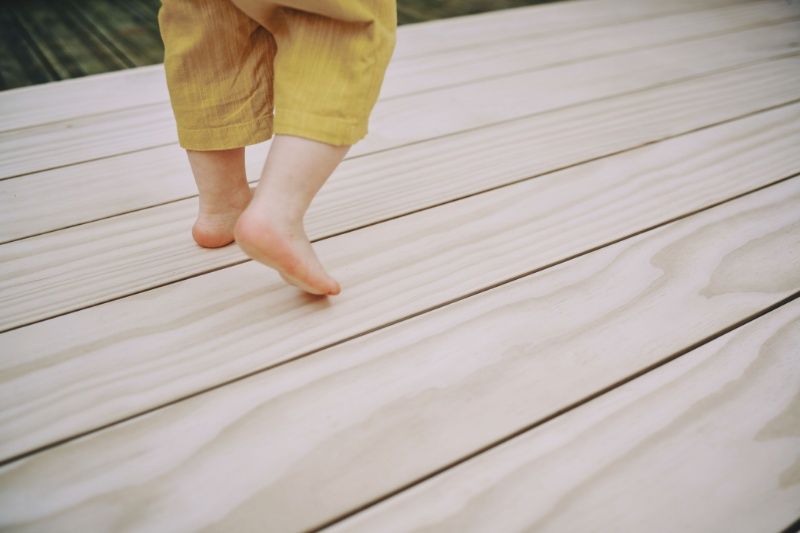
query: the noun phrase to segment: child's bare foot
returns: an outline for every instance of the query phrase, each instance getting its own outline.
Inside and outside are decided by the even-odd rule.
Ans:
[[[197,244],[203,247],[214,248],[225,246],[234,241],[234,228],[237,220],[249,203],[254,191],[248,187],[243,189],[238,189],[229,193],[221,194],[216,198],[200,198],[200,206],[197,218],[192,228],[192,235]]]
[[[274,138],[253,199],[237,221],[234,231],[235,239],[244,252],[252,258],[277,270],[285,281],[313,294],[322,295],[337,295],[341,290],[340,285],[325,270],[318,259],[304,230],[303,219],[312,199],[343,158],[350,147],[333,145],[301,137],[277,134]]]
[[[239,218],[234,231],[236,241],[245,253],[250,257],[277,270],[284,280],[309,293],[320,295],[337,295],[341,290],[340,285],[324,269],[316,255],[305,232],[301,221],[295,221],[246,210]]]
[[[251,200],[253,193],[247,181],[244,163],[244,148],[201,151],[186,150],[199,193],[199,213],[192,229],[192,235],[197,244],[203,247],[215,248],[224,246],[234,241],[234,227],[238,217]]]

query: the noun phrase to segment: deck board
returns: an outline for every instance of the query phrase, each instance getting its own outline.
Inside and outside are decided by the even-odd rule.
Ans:
[[[6,105],[18,101],[21,110],[50,94],[53,102],[0,134],[6,179],[0,181],[0,395],[0,528],[15,530],[299,530],[337,524],[346,528],[410,530],[433,520],[437,530],[495,530],[463,509],[491,515],[494,504],[511,505],[536,482],[534,475],[505,478],[503,468],[555,470],[564,460],[516,443],[568,438],[557,427],[578,427],[601,405],[611,406],[597,436],[620,430],[614,418],[658,414],[633,432],[632,446],[603,446],[590,437],[572,446],[603,464],[573,463],[578,492],[551,490],[537,504],[559,499],[588,510],[577,517],[561,503],[545,514],[508,513],[506,519],[559,526],[578,519],[645,527],[671,517],[713,529],[729,524],[782,526],[791,521],[796,486],[779,491],[797,437],[782,437],[781,447],[747,439],[747,428],[761,427],[786,409],[800,370],[787,347],[796,346],[800,262],[800,9],[786,2],[581,0],[406,26],[369,134],[321,190],[306,219],[316,251],[345,289],[336,299],[311,298],[282,283],[275,272],[245,258],[235,245],[215,250],[200,249],[188,237],[197,202],[184,154],[166,134],[173,127],[159,68],[132,71],[127,78],[146,104],[102,96],[104,89],[124,86],[125,74],[106,75],[0,95],[0,115],[16,120]],[[606,491],[663,468],[688,432],[699,442],[687,464],[726,464],[745,456],[764,468],[741,470],[735,500],[720,496],[704,509],[683,509],[675,487],[689,481],[685,469],[652,478],[653,497],[622,521],[596,504]],[[737,415],[724,403],[681,426],[668,422],[695,399],[714,397],[752,360],[765,370],[746,375],[748,387],[734,403],[760,406],[736,431],[696,431]],[[98,98],[97,109],[61,110],[83,87]],[[269,143],[248,147],[248,175],[254,179]],[[625,409],[617,400],[632,392],[665,400]],[[677,398],[688,367],[704,369],[686,397]],[[498,477],[464,508],[474,478]],[[792,334],[765,339],[793,311]],[[129,117],[115,137],[91,146],[122,117]],[[658,444],[632,459],[622,453],[648,441]],[[729,438],[728,453],[707,457],[720,438]],[[678,388],[658,386],[663,373],[680,376]],[[440,484],[459,496],[436,501]],[[790,385],[771,395],[778,378]],[[745,511],[751,521],[730,521]]]
[[[796,147],[800,141],[800,103],[731,123],[505,187],[318,242],[317,254],[339,279],[346,292],[332,307],[315,299],[300,298],[293,287],[284,287],[277,275],[249,262],[2,334],[0,345],[9,355],[2,363],[0,430],[6,437],[0,458],[12,456],[158,406],[264,368],[270,367],[438,306],[619,239],[800,172]],[[130,323],[129,316],[142,316],[158,301],[159,314]],[[84,383],[79,368],[93,368]],[[130,268],[144,268],[147,258],[137,260]],[[302,322],[304,335],[292,334]],[[50,338],[63,339],[52,347]]]
[[[639,49],[579,62],[505,75],[463,84],[411,94],[406,97],[380,101],[374,109],[370,123],[370,134],[353,148],[353,156],[427,139],[580,102],[638,90],[655,85],[800,51],[796,37],[800,30],[800,23],[792,19],[786,22],[650,48]],[[128,109],[109,115],[89,115],[68,121],[0,133],[0,152],[6,154],[0,168],[0,177],[6,178],[176,142],[177,136],[171,110],[160,105],[156,114],[143,113],[141,109]],[[481,74],[468,64],[462,68]],[[49,146],[43,155],[41,145]]]
[[[489,43],[533,38],[647,19],[658,16],[748,4],[741,0],[679,0],[667,3],[650,0],[620,6],[619,0],[573,1],[553,5],[532,6],[401,26],[398,30],[398,42],[393,57],[395,61],[405,58],[421,59],[432,54]],[[109,112],[168,100],[162,65],[155,65],[129,70],[124,70],[0,92],[0,131],[33,126],[79,117],[88,113]],[[772,9],[787,9],[778,1],[774,1]],[[120,91],[126,94],[125,100],[117,97]]]
[[[74,526],[87,519],[134,528],[244,530],[266,523],[276,531],[298,531],[318,526],[394,491],[594,394],[799,293],[800,271],[795,265],[800,239],[800,180],[793,179],[724,204],[656,230],[635,236],[532,276],[525,277],[268,372],[264,372],[0,468],[0,515],[3,525],[25,526],[44,531]],[[241,329],[227,338],[215,336],[223,347],[237,339]],[[218,490],[197,490],[201,479]],[[171,513],[156,512],[168,505]],[[264,329],[259,320],[250,327]]]
[[[800,99],[800,58],[792,57],[704,78],[520,119],[512,122],[346,161],[336,172],[310,208],[307,219],[310,235],[316,240],[517,180],[538,175],[782,104]],[[197,247],[188,233],[196,211],[196,197],[181,201],[6,244],[0,247],[0,330],[16,327],[234,264],[246,258],[236,246],[211,251]],[[498,142],[521,147],[522,160],[511,159],[496,149]],[[452,157],[463,154],[462,163]]]
[[[544,532],[596,531],[711,532],[783,531],[800,516],[800,484],[796,483],[800,445],[797,421],[800,411],[797,393],[800,388],[800,304],[796,300],[542,426],[516,438],[329,530],[333,532],[360,531],[403,531],[439,531],[532,530]],[[659,482],[642,483],[643,478]]]
[[[196,192],[185,156],[171,144],[164,147],[105,158],[100,160],[27,175],[22,179],[0,181],[0,196],[14,197],[14,204],[0,214],[0,241],[10,240],[180,199],[191,196]],[[633,23],[631,28],[616,27],[595,29],[559,36],[546,42],[541,39],[520,44],[514,41],[511,52],[498,58],[496,52],[471,48],[458,54],[479,53],[493,60],[481,62],[481,70],[485,73],[487,66],[494,66],[503,56],[515,58],[518,51],[536,49],[525,57],[530,67],[580,59],[581,54],[598,53],[609,43],[612,50],[645,36],[651,42],[666,33],[665,28],[677,26],[687,32],[700,28],[705,31],[726,27],[730,20],[742,25],[753,23],[752,13],[758,13],[759,17],[779,17],[786,12],[787,6],[770,2],[758,2],[699,13],[679,15]],[[449,77],[474,71],[447,69],[447,63],[436,55],[419,59],[421,66],[410,68],[415,62],[394,62],[396,76],[413,76],[413,80],[405,86],[407,91],[417,92],[432,85],[425,77],[445,71]],[[253,179],[257,177],[268,146],[264,144],[248,149],[249,173]],[[57,192],[60,201],[56,205],[40,202],[41,196],[50,197]],[[452,61],[461,61],[465,58],[443,54]],[[145,92],[137,85],[128,90]],[[511,44],[501,42],[497,49]],[[394,79],[390,71],[388,84]],[[64,193],[69,194],[69,201],[65,201]],[[518,66],[524,63],[514,60]]]

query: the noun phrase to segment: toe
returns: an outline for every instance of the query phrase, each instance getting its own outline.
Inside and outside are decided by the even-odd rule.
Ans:
[[[338,295],[341,291],[341,287],[339,283],[334,280],[331,288],[327,294],[330,295]]]

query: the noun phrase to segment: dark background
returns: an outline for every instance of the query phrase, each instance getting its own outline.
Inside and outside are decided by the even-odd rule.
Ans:
[[[157,24],[157,13],[162,0],[0,0],[0,90],[122,69],[159,63],[163,61],[163,47]],[[547,2],[552,0],[398,0],[398,24],[403,24]]]

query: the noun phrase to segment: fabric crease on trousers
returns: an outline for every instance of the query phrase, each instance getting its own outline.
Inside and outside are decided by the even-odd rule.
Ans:
[[[395,0],[162,0],[157,19],[165,49],[164,62],[168,90],[177,128],[179,144],[187,150],[214,150],[235,148],[262,142],[277,134],[294,135],[335,145],[351,145],[366,136],[370,114],[377,100],[387,67],[395,46],[397,21]]]

